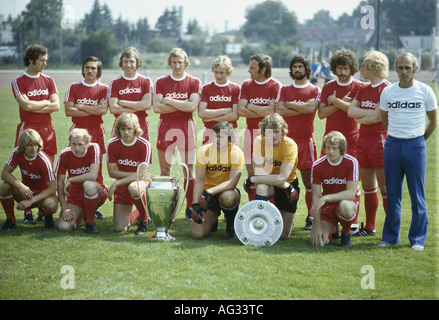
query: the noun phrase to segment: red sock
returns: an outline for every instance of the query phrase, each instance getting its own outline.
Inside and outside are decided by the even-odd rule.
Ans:
[[[135,205],[138,211],[139,216],[138,216],[140,220],[146,222],[147,220],[147,214],[145,209],[143,205],[143,203],[140,197],[136,197],[138,198],[133,198],[134,202]],[[130,222],[131,220],[131,215],[130,217]]]
[[[195,177],[191,177],[193,178],[189,178],[189,180],[186,193],[186,204],[187,204],[186,208],[188,208],[192,206],[193,200],[193,191],[195,183]],[[184,184],[186,187],[187,180],[188,179],[184,179]]]
[[[92,195],[88,195],[84,194],[84,206],[85,210],[84,211],[85,215],[86,223],[94,223],[94,219],[95,213],[98,207],[99,197],[98,193],[96,193]]]
[[[310,189],[306,189],[305,198],[305,200],[308,212],[308,216],[310,216],[309,212],[312,205],[312,190]]]
[[[370,190],[364,190],[364,201],[366,217],[366,224],[364,228],[368,230],[375,230],[375,223],[377,210],[379,201],[378,198],[377,189],[372,189]]]
[[[381,193],[382,195],[382,199],[384,211],[386,214],[387,210],[387,192],[385,193]]]
[[[129,216],[129,222],[130,226],[132,226],[137,218],[139,218],[140,215],[138,210],[136,209],[132,211]]]
[[[256,198],[256,187],[257,186],[253,185],[250,187],[252,192],[251,194],[248,194],[248,197],[249,201],[255,200]]]
[[[0,197],[0,201],[2,205],[5,212],[7,218],[11,220],[11,223],[15,223],[14,204],[14,199],[12,194],[11,194],[4,197]]]
[[[79,216],[77,220],[76,219],[75,228],[76,228],[80,225],[81,221],[85,218],[85,214],[83,212],[83,214]]]

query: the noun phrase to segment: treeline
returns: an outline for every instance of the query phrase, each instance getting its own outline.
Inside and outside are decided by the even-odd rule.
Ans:
[[[21,58],[27,45],[34,43],[39,43],[49,48],[51,65],[73,65],[81,63],[83,58],[90,55],[98,55],[106,67],[112,67],[119,52],[128,46],[136,46],[141,52],[158,53],[166,53],[175,46],[183,47],[191,56],[216,56],[224,53],[228,39],[225,35],[211,35],[198,24],[194,17],[187,25],[183,26],[181,14],[178,7],[166,8],[153,27],[146,16],[133,23],[119,16],[115,19],[107,4],[95,0],[90,11],[78,22],[70,21],[71,14],[63,5],[62,0],[31,0],[24,11],[16,18],[9,17],[9,22],[13,25],[14,43],[10,44],[16,46],[18,58],[12,61],[21,65]],[[365,5],[377,6],[377,0],[362,1],[352,14],[344,14],[336,20],[331,17],[328,10],[323,9],[315,14],[313,18],[305,22],[303,26],[299,25],[295,12],[290,10],[280,1],[269,0],[247,8],[241,29],[234,32],[235,41],[243,44],[241,56],[245,62],[256,49],[272,56],[276,66],[284,66],[288,62],[292,52],[296,51],[308,52],[303,46],[301,33],[308,27],[345,25],[349,20],[362,18],[361,8]],[[400,35],[429,35],[436,22],[436,0],[383,0],[381,4],[381,19],[389,19]],[[211,41],[205,40],[211,36]]]

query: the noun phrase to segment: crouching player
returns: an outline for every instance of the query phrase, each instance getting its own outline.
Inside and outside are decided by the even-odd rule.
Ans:
[[[37,207],[45,214],[45,228],[52,228],[54,224],[52,215],[56,212],[58,208],[57,204],[55,176],[53,172],[52,163],[51,159],[42,151],[43,147],[43,142],[38,132],[32,129],[26,129],[20,135],[17,142],[18,146],[13,150],[11,155],[4,166],[1,174],[1,178],[4,182],[0,185],[0,200],[7,218],[5,223],[0,228],[0,230],[6,230],[11,228],[15,228],[14,199],[17,201],[17,210],[25,210],[25,218],[35,223],[33,219],[27,216],[32,215],[31,208]],[[22,177],[22,181],[17,180],[12,173],[19,165]]]
[[[96,211],[107,199],[108,188],[103,182],[100,146],[96,143],[91,143],[91,136],[86,129],[75,128],[69,134],[68,138],[70,146],[62,151],[59,155],[56,166],[58,194],[61,210],[58,226],[60,231],[72,231],[77,227],[83,218],[85,218],[86,226],[86,232],[90,234],[94,234],[98,233],[94,220]]]
[[[313,164],[311,180],[312,182],[312,203],[311,212],[314,217],[314,221],[311,233],[311,244],[314,246],[323,246],[329,243],[331,236],[334,232],[338,223],[342,226],[341,243],[342,247],[350,247],[351,243],[350,238],[350,231],[352,223],[358,215],[360,202],[359,178],[359,168],[358,161],[353,157],[346,153],[347,144],[346,139],[340,132],[332,131],[324,137],[323,144],[323,149],[327,153]]]
[[[236,186],[241,176],[243,166],[244,158],[242,151],[234,142],[235,134],[233,126],[229,123],[224,121],[219,121],[213,128],[214,138],[213,143],[207,144],[201,147],[197,152],[196,165],[196,182],[194,188],[194,198],[197,202],[193,203],[191,209],[192,215],[191,232],[191,236],[196,239],[200,239],[206,236],[212,229],[217,227],[218,216],[220,215],[222,210],[226,218],[226,238],[231,238],[235,237],[234,226],[234,219],[239,207],[240,199],[240,193]]]
[[[244,183],[245,190],[250,194],[252,184],[256,184],[256,200],[262,200],[266,201],[274,196],[275,205],[279,210],[282,216],[284,227],[280,238],[286,240],[290,235],[300,191],[297,176],[298,152],[297,144],[290,138],[286,136],[288,131],[288,126],[283,117],[275,113],[264,118],[260,123],[261,135],[255,138],[253,152],[254,176],[248,178]]]
[[[114,206],[113,213],[115,228],[117,232],[127,231],[137,218],[139,218],[139,224],[135,234],[138,235],[145,234],[147,230],[147,223],[148,217],[141,198],[141,194],[138,189],[137,182],[137,168],[142,162],[150,163],[151,155],[151,146],[150,142],[141,137],[143,131],[140,127],[138,117],[133,113],[123,113],[117,118],[114,129],[115,137],[108,141],[107,148],[107,165],[109,176],[117,180],[110,187],[108,196],[109,200],[113,200],[114,194]],[[146,181],[139,181],[139,186],[143,191],[146,187]],[[137,210],[132,211],[133,203]]]

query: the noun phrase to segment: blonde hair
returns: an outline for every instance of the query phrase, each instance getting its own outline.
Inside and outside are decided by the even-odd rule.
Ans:
[[[232,74],[233,70],[232,63],[230,59],[227,55],[223,55],[218,57],[212,62],[211,69],[212,73],[216,67],[221,67],[221,66],[226,68],[227,75],[229,76]]]
[[[265,117],[259,124],[262,136],[265,136],[265,130],[268,129],[281,129],[282,131],[282,135],[285,136],[288,132],[288,125],[285,121],[284,118],[277,113],[274,113],[270,115]]]
[[[126,47],[128,48],[124,49],[120,56],[119,66],[122,68],[123,67],[122,63],[124,56],[125,58],[129,58],[133,57],[136,61],[136,68],[139,69],[140,69],[142,65],[142,61],[140,57],[140,55],[138,51],[135,47]]]
[[[18,153],[23,154],[25,150],[25,147],[30,144],[38,144],[39,148],[38,147],[38,151],[41,151],[43,148],[43,142],[41,137],[38,132],[33,129],[26,129],[20,134],[17,142],[18,148]]]
[[[114,133],[117,138],[121,139],[120,130],[120,128],[124,127],[131,126],[134,128],[135,136],[138,137],[142,135],[143,131],[140,127],[139,121],[137,116],[135,114],[131,113],[123,113],[117,118],[114,129]]]
[[[91,140],[91,136],[87,130],[86,129],[76,128],[69,132],[68,139],[70,143],[71,141],[71,139],[76,138],[83,137],[86,144],[88,144]]]
[[[168,66],[171,66],[171,58],[176,57],[182,57],[184,60],[186,68],[190,65],[190,62],[187,54],[183,49],[179,48],[173,48],[170,52],[168,58]]]
[[[323,149],[326,149],[326,144],[338,145],[338,146],[340,150],[340,154],[343,156],[346,152],[347,146],[347,142],[345,136],[341,133],[337,131],[332,131],[326,135],[323,140]]]
[[[363,56],[363,61],[367,68],[368,69],[372,71],[375,75],[383,79],[387,78],[389,73],[389,63],[388,59],[386,55],[378,51],[370,51]]]

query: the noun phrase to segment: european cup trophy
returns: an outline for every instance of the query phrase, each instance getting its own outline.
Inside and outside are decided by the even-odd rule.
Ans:
[[[137,170],[137,184],[140,191],[139,181],[142,179],[147,181],[147,186],[142,194],[142,202],[148,215],[151,219],[152,223],[157,231],[156,236],[149,239],[163,241],[175,240],[175,238],[169,235],[168,231],[172,223],[176,218],[182,207],[185,198],[187,187],[187,182],[183,196],[181,196],[181,189],[178,185],[180,178],[180,174],[176,178],[168,176],[151,176],[143,167],[149,168],[145,162],[140,164]],[[183,166],[186,170],[186,174],[188,174],[188,167],[183,163],[179,163],[178,170]],[[144,198],[143,194],[147,195]]]

